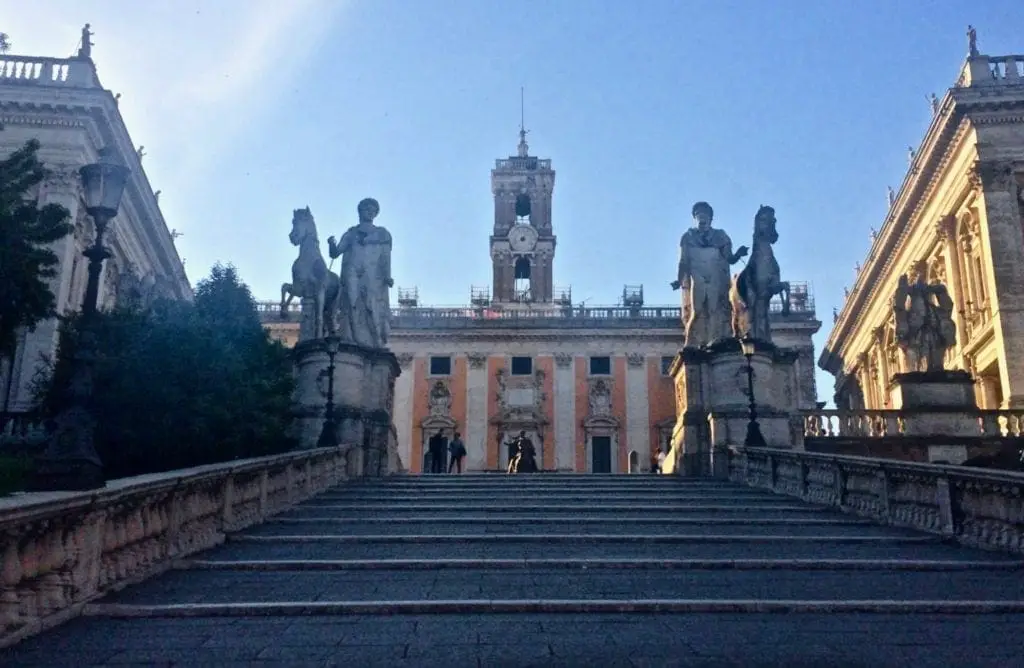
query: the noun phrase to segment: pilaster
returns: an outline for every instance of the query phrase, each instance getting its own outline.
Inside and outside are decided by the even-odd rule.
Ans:
[[[555,364],[553,383],[554,391],[554,426],[555,470],[576,471],[576,401],[575,372],[573,364],[573,356],[566,353],[559,353],[554,356]]]
[[[991,258],[986,277],[993,294],[992,310],[997,339],[1002,345],[1003,353],[999,358],[999,363],[1003,394],[1009,407],[1024,406],[1024,236],[1021,231],[1020,213],[1016,199],[1016,183],[1013,163],[999,161],[977,162],[974,167],[983,192],[981,200],[982,236],[987,256]]]
[[[649,467],[650,463],[649,443],[650,445],[649,400],[646,360],[644,355],[637,353],[627,354],[626,379],[626,431],[629,448],[637,453],[638,464],[641,470]]]
[[[487,359],[486,355],[472,354],[467,357],[466,403],[467,411],[464,439],[467,451],[465,466],[466,470],[485,470],[487,466],[487,445],[488,419],[487,403],[489,392],[487,366]]]
[[[395,427],[399,454],[402,464],[411,471],[411,446],[413,435],[413,404],[414,378],[413,355],[407,353],[398,356],[401,373],[395,381],[395,389],[393,422]]]

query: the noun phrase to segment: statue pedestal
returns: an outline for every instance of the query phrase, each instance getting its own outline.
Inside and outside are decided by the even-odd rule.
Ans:
[[[338,426],[338,443],[354,448],[349,455],[349,476],[376,476],[401,471],[401,462],[397,460],[396,442],[392,425],[394,382],[401,372],[396,356],[388,350],[372,349],[349,343],[340,343],[335,359],[334,380],[334,413]],[[293,350],[296,384],[293,399],[293,432],[302,449],[315,448],[324,423],[326,409],[327,371],[329,359],[324,339],[299,342]]]
[[[903,433],[907,436],[935,436],[950,437],[963,436],[976,437],[980,435],[973,378],[965,371],[952,370],[946,371],[904,373],[895,375],[892,382],[893,390],[892,394],[894,407],[902,411],[904,423]]]
[[[679,353],[670,371],[676,387],[677,419],[664,472],[695,476],[728,477],[728,446],[744,444],[749,423],[749,408],[747,362],[736,339],[728,339],[700,349],[686,348]],[[760,430],[768,446],[788,448],[799,444],[791,424],[791,416],[796,415],[798,398],[796,390],[796,352],[780,349],[771,344],[757,343],[750,363],[754,371],[754,394]]]

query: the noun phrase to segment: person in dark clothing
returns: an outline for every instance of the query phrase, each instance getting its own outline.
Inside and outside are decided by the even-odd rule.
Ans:
[[[448,467],[448,473],[452,472],[453,468],[456,468],[458,473],[462,473],[462,463],[466,453],[466,449],[461,437],[460,433],[456,431],[453,438],[448,447],[450,455],[450,459]]]
[[[428,442],[428,449],[430,473],[440,474],[444,472],[444,466],[445,452],[447,449],[447,440],[444,435],[442,430],[439,429],[434,436],[431,437]]]
[[[528,473],[537,472],[539,468],[536,461],[536,451],[531,441],[526,435],[525,431],[521,431],[519,435],[515,440],[516,454],[514,460],[510,462],[509,473]]]

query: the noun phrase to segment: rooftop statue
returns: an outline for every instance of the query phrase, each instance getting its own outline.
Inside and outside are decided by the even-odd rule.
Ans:
[[[700,347],[730,336],[731,309],[729,300],[730,284],[730,266],[748,254],[748,248],[744,246],[733,252],[731,239],[725,231],[711,227],[714,213],[712,207],[706,202],[698,202],[692,206],[692,215],[696,225],[684,233],[680,241],[680,256],[677,279],[671,283],[672,290],[683,289],[686,302],[682,311],[690,313],[685,325],[685,347]]]
[[[386,348],[390,327],[390,289],[393,285],[391,270],[392,239],[389,231],[373,223],[380,210],[379,204],[374,198],[362,199],[357,208],[359,223],[346,231],[338,242],[333,236],[328,239],[330,259],[342,256],[340,275],[341,282],[340,311],[340,336],[345,340],[370,348]]]
[[[316,339],[335,334],[335,317],[339,292],[339,281],[338,276],[330,272],[323,258],[320,248],[317,229],[313,215],[308,207],[293,210],[292,228],[288,238],[292,244],[299,247],[299,255],[292,266],[292,282],[283,284],[281,290],[281,318],[286,317],[288,307],[294,297],[298,297],[302,300],[314,300],[313,327],[308,338]]]
[[[776,295],[782,295],[782,313],[789,314],[790,286],[788,282],[781,281],[780,270],[771,246],[778,241],[774,208],[762,205],[755,216],[754,225],[753,246],[750,260],[745,268],[735,277],[730,294],[733,315],[732,320],[733,335],[739,338],[751,338],[766,342],[772,342],[770,322],[770,301]]]
[[[94,45],[90,38],[93,34],[90,29],[90,24],[86,23],[81,31],[81,41],[77,55],[78,58],[85,59],[91,59],[91,47]]]
[[[954,305],[945,286],[940,283],[927,284],[923,265],[918,264],[913,268],[910,279],[905,275],[901,276],[894,296],[893,307],[895,322],[895,334],[898,345],[904,351],[907,372],[941,372],[944,368],[944,357],[947,350],[956,344],[956,330],[952,315]]]

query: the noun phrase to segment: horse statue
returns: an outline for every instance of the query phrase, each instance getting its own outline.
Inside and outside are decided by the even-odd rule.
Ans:
[[[782,295],[782,313],[789,314],[790,284],[780,280],[780,270],[771,246],[778,241],[775,213],[773,207],[762,205],[755,216],[753,242],[750,258],[745,268],[734,277],[729,295],[732,308],[732,324],[734,336],[738,338],[751,338],[770,343],[772,339],[770,324],[770,301],[776,295]]]
[[[281,288],[281,319],[287,318],[287,309],[294,297],[298,297],[302,300],[310,299],[314,300],[313,327],[311,337],[315,339],[336,333],[336,314],[340,292],[340,281],[338,275],[330,272],[322,256],[315,221],[309,207],[293,210],[292,228],[289,237],[290,242],[299,248],[299,255],[292,267],[292,282],[283,284]]]

